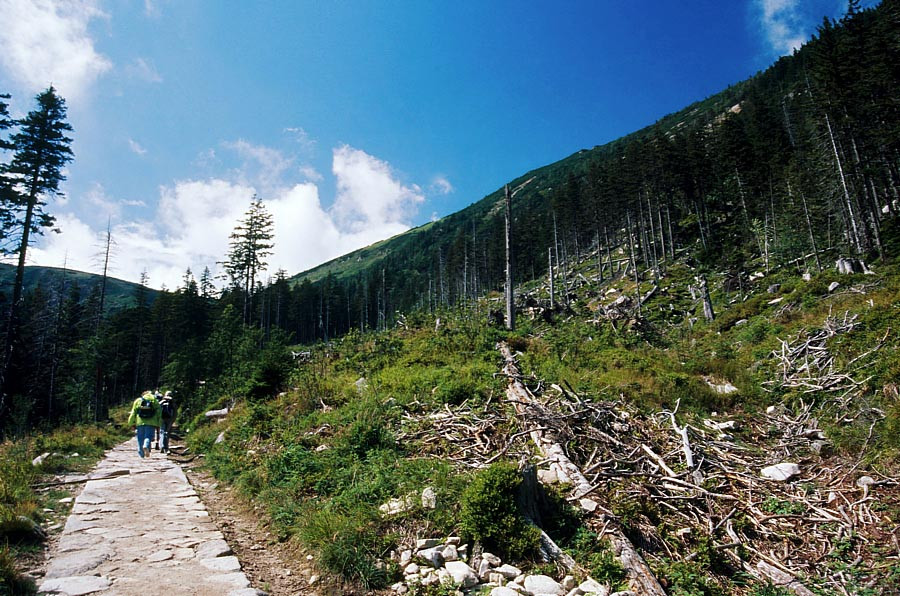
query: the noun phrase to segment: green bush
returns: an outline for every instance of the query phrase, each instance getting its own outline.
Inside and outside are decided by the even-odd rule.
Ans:
[[[540,531],[525,520],[516,503],[516,492],[522,481],[521,475],[512,465],[501,463],[496,463],[478,473],[463,493],[461,501],[460,524],[464,535],[471,539],[479,541],[489,550],[496,552],[504,559],[519,560],[530,557],[536,553],[540,543]]]

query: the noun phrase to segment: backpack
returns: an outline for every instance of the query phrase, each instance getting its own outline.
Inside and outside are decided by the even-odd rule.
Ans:
[[[155,405],[152,399],[148,398],[142,398],[139,407],[138,405],[137,414],[142,418],[153,418],[155,411]]]
[[[175,409],[174,404],[170,401],[164,401],[162,404],[161,414],[163,420],[169,421],[175,418]]]

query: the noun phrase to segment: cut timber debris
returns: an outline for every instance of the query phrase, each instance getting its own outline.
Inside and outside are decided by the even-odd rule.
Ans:
[[[615,517],[609,510],[602,510],[608,522],[605,534],[620,562],[627,571],[630,585],[639,594],[653,596],[665,596],[665,592],[647,564],[620,528],[614,527]],[[544,457],[558,465],[565,473],[573,485],[575,498],[584,497],[595,489],[581,471],[567,456],[561,444],[545,431],[535,430],[531,435]],[[514,404],[518,416],[528,416],[526,405],[534,401],[532,395],[521,380],[522,376],[513,354],[505,343],[501,343],[498,347],[504,359],[503,373],[508,377],[507,399]],[[549,537],[542,533],[542,548],[545,536],[548,541]]]

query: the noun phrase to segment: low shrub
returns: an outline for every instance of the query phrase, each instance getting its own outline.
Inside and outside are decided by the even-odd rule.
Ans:
[[[486,549],[497,553],[504,559],[519,560],[530,557],[536,553],[540,543],[540,531],[525,520],[516,503],[516,492],[523,479],[516,468],[508,464],[496,463],[476,474],[471,483],[462,494],[460,518],[460,524],[464,535],[470,539],[480,541]]]

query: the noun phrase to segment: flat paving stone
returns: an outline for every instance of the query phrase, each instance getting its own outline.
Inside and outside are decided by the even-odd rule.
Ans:
[[[219,596],[232,593],[249,594],[256,593],[222,534],[209,519],[209,515],[178,464],[155,451],[144,460],[138,456],[134,438],[108,452],[77,496],[59,541],[51,552],[47,575],[40,584],[40,593],[76,596],[96,593],[105,596],[132,596],[149,592],[189,596]]]

